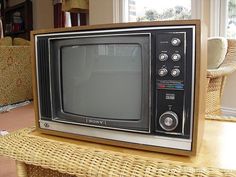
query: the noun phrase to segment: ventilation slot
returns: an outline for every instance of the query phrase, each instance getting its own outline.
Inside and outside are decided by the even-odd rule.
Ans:
[[[41,116],[46,118],[50,118],[51,116],[51,108],[50,89],[50,84],[49,71],[48,44],[48,40],[46,39],[40,39],[39,38],[37,47],[38,53],[38,67],[39,91],[39,95],[41,112]]]

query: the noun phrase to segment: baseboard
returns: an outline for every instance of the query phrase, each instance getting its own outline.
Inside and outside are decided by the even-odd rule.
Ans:
[[[236,108],[222,107],[221,106],[222,114],[225,115],[236,116]]]

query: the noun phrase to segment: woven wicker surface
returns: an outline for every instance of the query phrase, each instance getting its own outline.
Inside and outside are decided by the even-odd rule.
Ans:
[[[171,176],[175,177],[180,176],[186,176],[190,177],[195,176],[200,176],[204,177],[209,176],[215,177],[226,176],[236,176],[236,171],[225,170],[221,169],[193,167],[193,165],[170,161],[166,161],[138,156],[106,150],[97,149],[89,147],[76,145],[68,143],[51,140],[28,134],[34,129],[26,129],[20,130],[0,138],[0,155],[4,155],[25,163],[31,165],[26,165],[27,172],[31,171],[35,172],[35,175],[28,175],[34,177],[40,177],[36,174],[42,174],[46,173],[61,177],[74,175],[86,177],[87,176],[128,176],[126,177],[135,176],[139,177],[144,176],[148,177],[157,176]]]
[[[205,109],[206,114],[219,115],[221,115],[221,100],[224,84],[226,77],[220,77],[216,78],[211,78],[208,85],[206,99],[206,111]]]

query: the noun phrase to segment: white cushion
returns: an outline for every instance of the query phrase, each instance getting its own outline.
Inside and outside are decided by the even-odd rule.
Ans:
[[[219,67],[221,65],[225,58],[225,56],[227,52],[228,42],[227,44],[227,39],[222,37],[213,37],[208,39],[208,69],[215,69]]]

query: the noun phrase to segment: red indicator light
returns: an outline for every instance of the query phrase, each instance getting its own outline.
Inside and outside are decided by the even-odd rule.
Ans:
[[[165,85],[163,84],[159,84],[159,88],[165,88]]]

